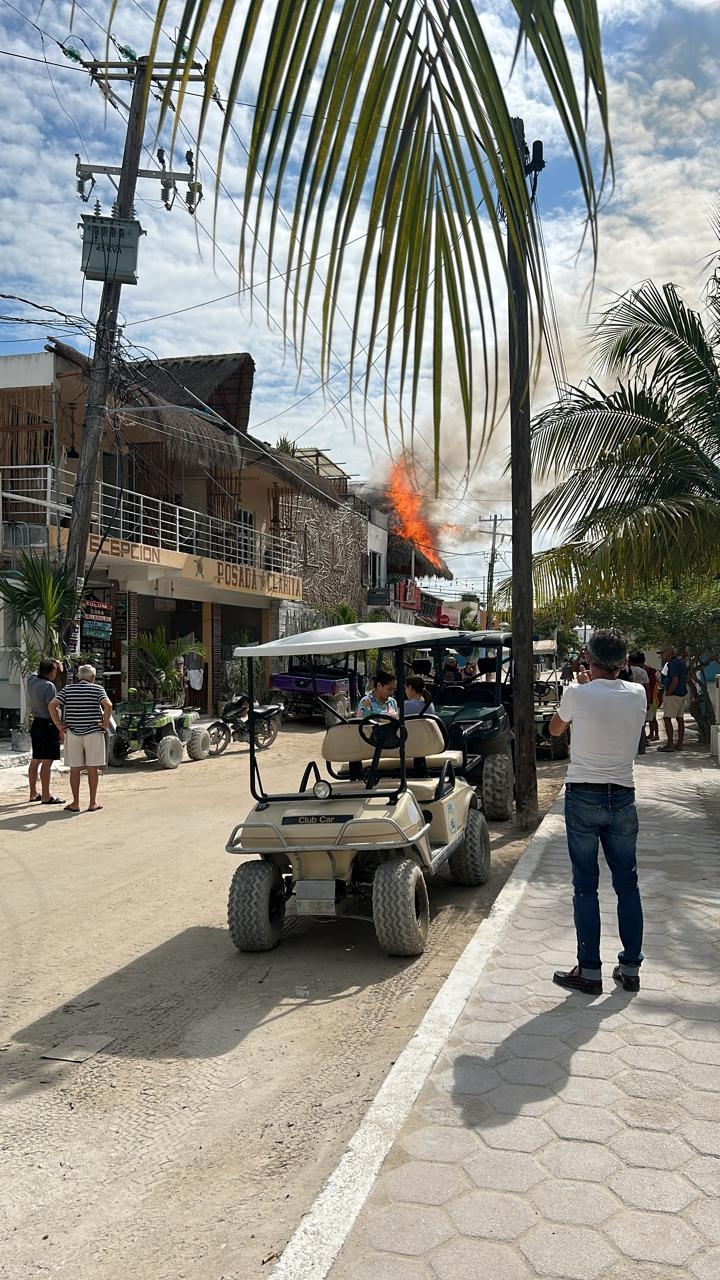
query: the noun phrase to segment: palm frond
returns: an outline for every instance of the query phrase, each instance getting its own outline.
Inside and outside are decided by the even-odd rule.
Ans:
[[[201,140],[233,15],[242,14],[220,143],[218,172],[230,143],[233,107],[251,58],[263,57],[248,148],[240,252],[240,267],[252,289],[259,273],[271,275],[257,257],[282,260],[286,281],[284,328],[302,354],[309,309],[317,288],[322,296],[323,371],[327,374],[344,286],[349,282],[357,300],[352,326],[349,384],[362,362],[366,385],[384,346],[386,375],[393,369],[393,352],[400,351],[401,393],[409,386],[411,412],[416,406],[420,374],[427,366],[426,345],[436,383],[433,408],[436,453],[440,447],[444,342],[450,346],[461,389],[468,456],[472,440],[476,377],[469,349],[475,332],[481,333],[486,365],[495,322],[494,258],[507,274],[507,236],[519,251],[538,305],[542,294],[541,253],[504,84],[473,0],[242,0],[223,0],[218,9],[205,0],[184,0],[174,66],[183,77],[201,42],[212,39],[199,130]],[[596,0],[513,0],[517,21],[517,51],[530,50],[540,69],[576,164],[594,252],[599,199],[612,164],[605,80]],[[582,87],[578,87],[562,31],[568,18],[581,55]],[[348,253],[349,242],[367,222],[366,243],[359,269]],[[494,392],[486,395],[479,442],[491,431],[495,414]],[[600,121],[600,156],[588,139],[591,107]],[[278,235],[278,213],[288,203],[291,234]],[[329,238],[330,250],[323,280],[318,267]],[[181,116],[187,79],[181,77],[177,108]],[[160,3],[155,36],[166,6]],[[171,109],[166,92],[161,115]]]

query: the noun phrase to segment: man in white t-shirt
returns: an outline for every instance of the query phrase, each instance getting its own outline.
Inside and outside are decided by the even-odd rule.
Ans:
[[[550,723],[550,734],[560,737],[571,723],[571,761],[566,776],[565,818],[574,889],[573,903],[578,949],[576,966],[568,972],[556,971],[552,980],[558,985],[589,994],[602,993],[602,969],[600,955],[599,869],[598,856],[601,844],[617,897],[618,926],[623,948],[612,976],[626,990],[639,991],[639,971],[642,960],[643,915],[638,885],[636,855],[638,821],[635,803],[633,764],[646,714],[647,697],[644,686],[617,678],[627,659],[627,640],[615,630],[597,630],[588,643],[590,671],[578,671],[578,683],[565,689],[560,707]]]

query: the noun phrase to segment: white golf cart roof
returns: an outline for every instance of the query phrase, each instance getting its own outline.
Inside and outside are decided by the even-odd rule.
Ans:
[[[360,652],[369,649],[390,649],[405,646],[422,649],[429,642],[446,641],[450,644],[458,639],[460,633],[443,628],[430,628],[411,626],[388,622],[357,622],[305,632],[264,643],[234,648],[234,657],[286,657],[306,655]]]
[[[536,655],[551,654],[555,654],[557,650],[556,642],[552,639],[546,639],[533,642],[533,653]]]

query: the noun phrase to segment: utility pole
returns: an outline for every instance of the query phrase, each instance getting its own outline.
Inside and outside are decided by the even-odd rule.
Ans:
[[[530,822],[538,809],[534,715],[532,530],[532,483],[530,441],[530,375],[528,321],[527,265],[520,255],[512,231],[512,221],[523,216],[520,212],[514,220],[512,210],[506,210],[508,227],[509,341],[512,532],[512,637],[516,807],[521,822]],[[541,144],[534,144],[532,165],[527,164],[523,119],[515,118],[512,123],[519,154],[525,173],[538,171],[544,164]]]
[[[84,584],[86,551],[91,525],[92,505],[98,457],[106,424],[108,394],[117,333],[117,322],[122,284],[114,279],[107,279],[103,286],[98,317],[84,423],[82,431],[65,565],[76,583]],[[132,218],[136,186],[144,133],[144,108],[148,60],[144,57],[137,60],[116,202],[118,219]]]
[[[494,581],[494,570],[496,557],[497,530],[498,518],[497,513],[492,516],[493,523],[491,549],[488,566],[486,597],[486,629],[491,629],[492,621],[493,589]]]
[[[202,187],[195,177],[193,152],[187,151],[188,175],[167,170],[163,148],[157,151],[159,170],[139,170],[143,142],[146,100],[151,82],[185,74],[184,69],[173,69],[173,63],[149,63],[148,57],[139,57],[131,63],[82,63],[109,99],[114,100],[108,81],[126,82],[133,76],[132,92],[121,166],[82,164],[79,157],[77,167],[78,189],[82,195],[87,179],[95,184],[94,172],[118,176],[117,194],[113,211],[118,223],[131,220],[138,177],[157,179],[161,184],[163,205],[171,210],[178,182],[187,183],[186,207],[192,216],[202,196]],[[86,558],[97,466],[108,415],[107,403],[117,339],[117,325],[122,283],[112,271],[109,257],[103,273],[103,283],[78,462],[65,564],[76,584],[76,614],[84,586]],[[204,81],[204,74],[196,64],[192,64],[192,74],[187,76],[188,81]]]

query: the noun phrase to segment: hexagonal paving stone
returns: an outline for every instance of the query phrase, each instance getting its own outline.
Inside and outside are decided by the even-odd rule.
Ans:
[[[585,1227],[544,1224],[533,1229],[520,1242],[519,1247],[534,1267],[536,1275],[558,1276],[569,1277],[573,1280],[595,1280],[603,1274],[617,1257],[616,1252],[602,1235]]]
[[[510,1241],[516,1239],[532,1226],[537,1220],[537,1213],[518,1195],[489,1190],[477,1190],[461,1197],[447,1208],[452,1220],[463,1235]]]
[[[619,1054],[620,1058],[630,1069],[645,1070],[670,1074],[679,1070],[683,1064],[683,1060],[671,1049],[665,1049],[655,1046],[643,1046],[631,1045],[622,1048]]]
[[[698,1039],[689,1039],[687,1040],[679,1040],[677,1046],[677,1052],[690,1061],[696,1063],[704,1063],[720,1067],[720,1043]]]
[[[432,1267],[439,1280],[478,1280],[478,1276],[491,1280],[532,1280],[532,1273],[523,1259],[511,1245],[473,1239],[458,1238],[443,1245],[432,1255]]]
[[[510,1029],[503,1023],[466,1019],[460,1029],[463,1040],[473,1043],[484,1043],[490,1045],[496,1045],[505,1041],[511,1033]]]
[[[620,1202],[606,1188],[597,1185],[589,1186],[587,1182],[557,1179],[544,1182],[530,1191],[530,1198],[545,1219],[566,1224],[593,1226],[603,1222],[621,1207]]]
[[[720,1155],[720,1123],[697,1120],[693,1120],[682,1126],[680,1133],[700,1154],[716,1156]]]
[[[599,1107],[583,1106],[560,1102],[547,1113],[545,1120],[560,1138],[589,1141],[604,1143],[623,1126],[610,1111]]]
[[[612,1178],[609,1185],[617,1195],[626,1205],[644,1210],[666,1212],[679,1212],[697,1198],[697,1190],[682,1175],[664,1170],[634,1168],[630,1170],[622,1170]]]
[[[419,1130],[401,1135],[400,1142],[413,1158],[423,1161],[437,1161],[451,1163],[461,1162],[477,1152],[480,1143],[474,1131],[447,1126],[429,1126]]]
[[[649,1025],[626,1025],[622,1031],[622,1037],[626,1044],[641,1046],[655,1046],[672,1049],[682,1054],[682,1041],[673,1027],[668,1027]]]
[[[608,1107],[614,1108],[623,1096],[617,1086],[607,1080],[587,1077],[576,1078],[572,1076],[567,1081],[558,1083],[554,1087],[555,1095],[560,1101],[576,1105]]]
[[[377,1250],[420,1257],[435,1248],[454,1234],[448,1218],[443,1210],[426,1206],[392,1205],[370,1211],[364,1225],[365,1237],[371,1246]]]
[[[720,1248],[713,1248],[708,1253],[704,1253],[690,1264],[690,1270],[693,1276],[700,1280],[717,1280],[718,1275],[720,1275]]]
[[[488,1148],[465,1162],[464,1167],[472,1181],[479,1187],[502,1191],[526,1192],[531,1186],[547,1177],[547,1171],[539,1165],[535,1158],[525,1153]]]
[[[411,1259],[404,1259],[396,1254],[373,1251],[368,1257],[358,1258],[354,1239],[332,1269],[332,1280],[434,1280],[428,1264],[415,1257]]]
[[[523,1027],[512,1036],[511,1047],[513,1055],[522,1058],[539,1059],[566,1058],[570,1057],[570,1049],[558,1037],[545,1034],[528,1035]]]
[[[573,1053],[570,1064],[570,1069],[573,1076],[587,1076],[591,1078],[615,1079],[618,1074],[618,1062],[612,1055],[591,1052],[586,1049],[579,1049]]]
[[[512,1084],[544,1085],[549,1086],[567,1075],[567,1068],[555,1060],[510,1057],[497,1065],[497,1074],[505,1081]]]
[[[644,1130],[628,1130],[617,1135],[608,1144],[627,1164],[643,1168],[668,1169],[677,1169],[692,1157],[692,1150],[678,1138],[670,1135]]]
[[[682,1123],[685,1114],[676,1103],[662,1102],[640,1098],[631,1097],[617,1104],[614,1109],[616,1114],[628,1125],[635,1128],[646,1128],[659,1131],[672,1132]]]
[[[528,1085],[514,1085],[506,1084],[483,1096],[489,1107],[502,1115],[514,1115],[525,1114],[533,1116],[541,1116],[556,1103],[555,1095],[549,1089]]]
[[[595,1053],[607,1053],[616,1054],[621,1050],[627,1047],[625,1042],[617,1032],[611,1032],[594,1028],[589,1036],[590,1027],[580,1027],[563,1038],[575,1048]]]
[[[692,1184],[698,1187],[709,1195],[720,1197],[720,1162],[713,1157],[697,1157],[683,1166],[683,1175],[689,1179]]]
[[[602,1280],[688,1280],[688,1272],[686,1267],[670,1267],[666,1264],[658,1265],[659,1264],[640,1262],[625,1258],[606,1273]]]
[[[626,1070],[617,1075],[616,1080],[619,1087],[628,1095],[661,1101],[671,1101],[679,1097],[687,1091],[681,1080],[673,1076],[651,1071],[638,1071]]]
[[[700,1235],[713,1245],[720,1245],[720,1200],[704,1198],[695,1202],[685,1213],[685,1218],[694,1224]]]
[[[378,1190],[387,1200],[439,1206],[444,1205],[451,1199],[459,1196],[468,1189],[468,1181],[460,1170],[453,1166],[439,1168],[437,1163],[409,1161],[397,1169],[384,1173],[378,1184]]]
[[[621,1161],[605,1147],[596,1143],[558,1139],[539,1155],[539,1160],[554,1176],[565,1179],[586,1181],[602,1183],[619,1169]]]
[[[702,1241],[693,1228],[676,1216],[668,1214],[625,1210],[614,1217],[606,1226],[607,1234],[628,1257],[642,1261],[665,1263],[675,1266],[682,1265],[700,1246]]]
[[[530,1153],[537,1151],[547,1144],[553,1137],[552,1132],[542,1120],[527,1116],[518,1116],[493,1129],[487,1122],[479,1127],[484,1141],[492,1148]]]
[[[449,1069],[434,1073],[433,1080],[436,1086],[450,1092],[470,1095],[483,1094],[503,1083],[497,1072],[487,1066],[481,1058],[466,1053],[459,1056]]]

